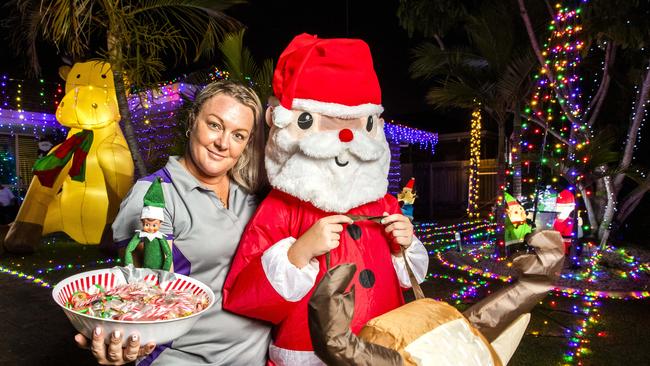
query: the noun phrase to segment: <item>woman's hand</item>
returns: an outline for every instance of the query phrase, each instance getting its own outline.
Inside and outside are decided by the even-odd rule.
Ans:
[[[407,217],[401,214],[397,214],[389,215],[386,211],[382,214],[385,216],[382,220],[382,224],[385,225],[385,232],[388,233],[393,243],[402,247],[405,249],[409,247],[413,240],[413,236],[414,232],[412,223]],[[401,256],[401,249],[392,254],[397,256]]]
[[[110,335],[110,342],[107,347],[104,342],[104,338],[103,329],[99,327],[94,330],[91,341],[81,334],[75,335],[75,340],[79,348],[90,349],[99,364],[104,365],[122,365],[126,363],[135,361],[139,357],[147,355],[153,351],[155,347],[155,343],[149,343],[141,347],[139,337],[135,334],[131,335],[128,340],[126,347],[122,347],[122,335],[117,331]]]
[[[296,241],[289,249],[288,254],[289,261],[297,267],[302,268],[307,265],[312,258],[322,255],[339,246],[340,242],[340,234],[343,230],[343,224],[352,224],[353,220],[344,215],[332,215],[320,219],[299,238]]]

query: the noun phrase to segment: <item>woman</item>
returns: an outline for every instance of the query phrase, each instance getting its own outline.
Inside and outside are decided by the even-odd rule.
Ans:
[[[264,142],[261,103],[253,91],[245,86],[229,81],[220,81],[208,85],[197,96],[189,116],[188,147],[183,157],[170,157],[166,166],[152,175],[139,180],[122,203],[119,213],[113,224],[114,240],[123,247],[138,227],[144,196],[153,179],[162,178],[165,201],[165,218],[160,229],[172,245],[174,272],[191,276],[211,286],[217,297],[217,303],[198,320],[190,332],[168,344],[160,345],[147,344],[141,347],[137,335],[130,335],[126,348],[121,348],[122,334],[103,335],[101,329],[96,329],[91,341],[79,334],[74,337],[80,347],[89,347],[100,364],[122,364],[144,356],[137,365],[181,365],[207,364],[230,365],[264,365],[270,336],[268,327],[264,324],[223,311],[220,296],[224,280],[243,230],[259,202],[253,194],[263,188],[265,180],[262,155]],[[110,337],[110,345],[104,346],[104,336]]]

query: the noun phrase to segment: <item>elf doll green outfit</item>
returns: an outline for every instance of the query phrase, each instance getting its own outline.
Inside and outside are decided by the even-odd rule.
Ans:
[[[155,179],[147,191],[144,197],[144,204],[141,215],[141,219],[143,228],[142,231],[136,230],[136,233],[130,241],[127,246],[124,258],[125,265],[133,264],[132,252],[142,243],[144,247],[144,252],[143,267],[148,268],[157,269],[170,270],[172,261],[172,253],[169,245],[163,233],[159,232],[160,224],[164,219],[164,210],[165,204],[160,179]]]

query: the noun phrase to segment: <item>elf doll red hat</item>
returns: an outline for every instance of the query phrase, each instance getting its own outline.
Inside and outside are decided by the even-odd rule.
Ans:
[[[280,56],[273,76],[273,90],[280,103],[273,111],[273,123],[282,129],[290,122],[291,115],[290,110],[301,110],[344,119],[357,118],[383,113],[381,102],[381,92],[368,45],[364,41],[357,39],[320,39],[316,36],[304,33],[295,37]]]
[[[414,186],[414,182],[415,180],[414,178],[410,178],[408,182],[407,183],[404,188],[408,188],[409,190],[413,190]]]

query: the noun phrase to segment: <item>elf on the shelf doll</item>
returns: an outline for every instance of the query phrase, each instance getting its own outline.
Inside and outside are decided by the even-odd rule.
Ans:
[[[574,221],[571,214],[575,208],[575,199],[573,194],[570,190],[566,189],[557,194],[556,207],[557,215],[552,229],[559,231],[563,238],[565,249],[565,254],[569,254],[572,241],[574,235],[573,232]]]
[[[169,245],[163,233],[158,231],[160,227],[160,223],[164,221],[164,213],[165,203],[160,178],[154,180],[144,196],[144,204],[141,214],[142,230],[137,230],[133,237],[128,244],[125,252],[124,259],[125,265],[133,264],[133,259],[132,252],[142,245],[144,250],[143,255],[143,267],[148,268],[157,269],[170,270],[172,262],[172,253]]]
[[[413,226],[401,212],[397,200],[387,193],[390,153],[383,129],[381,94],[368,45],[358,39],[320,39],[304,33],[294,38],[279,58],[273,81],[275,99],[266,116],[271,128],[264,159],[273,190],[261,204],[244,233],[223,289],[223,308],[229,311],[274,323],[274,338],[269,350],[270,362],[276,365],[321,365],[322,361],[314,354],[308,326],[308,303],[316,283],[320,281],[327,269],[342,263],[356,263],[357,272],[352,282],[355,287],[355,308],[350,330],[357,333],[368,320],[403,305],[402,289],[411,286],[400,247],[412,265],[417,281],[422,281],[427,271],[428,255],[421,242],[413,236]]]

